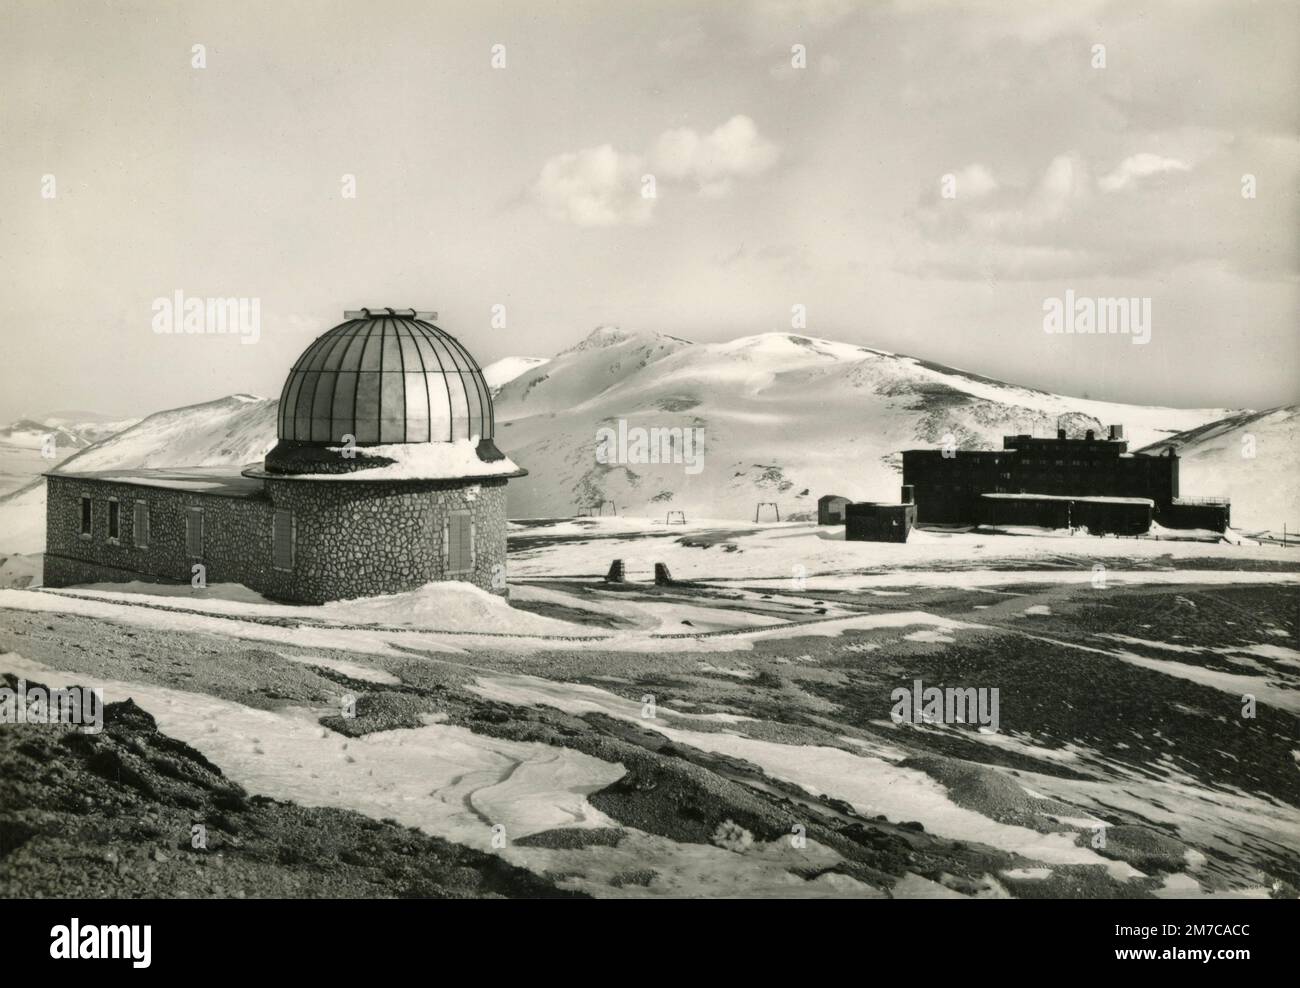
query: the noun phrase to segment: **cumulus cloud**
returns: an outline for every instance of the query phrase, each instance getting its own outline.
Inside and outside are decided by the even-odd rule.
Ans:
[[[992,239],[1020,240],[1033,239],[1039,231],[1061,219],[1079,202],[1090,195],[1091,185],[1087,165],[1076,152],[1059,154],[1050,161],[1038,181],[1030,187],[1004,186],[988,168],[975,162],[955,174],[955,199],[941,202],[936,192],[929,205],[918,213],[924,232],[938,240],[966,234],[973,234]]]
[[[547,161],[533,187],[534,197],[550,217],[583,226],[608,226],[620,224],[643,224],[651,220],[660,191],[675,186],[689,188],[704,198],[718,198],[731,193],[737,180],[752,178],[768,170],[779,157],[779,148],[762,136],[752,118],[738,114],[707,134],[686,127],[667,131],[658,136],[647,155],[620,151],[608,145],[558,155]]]
[[[651,158],[657,176],[673,181],[688,181],[696,183],[703,195],[724,195],[730,192],[734,179],[755,176],[767,170],[775,162],[779,152],[775,146],[760,136],[753,119],[738,114],[705,136],[689,128],[666,131],[655,142]]]
[[[956,190],[958,195],[967,195],[975,197],[982,197],[999,188],[999,183],[988,168],[978,163],[972,163],[954,174]]]
[[[1116,191],[1124,189],[1145,178],[1173,171],[1187,172],[1191,167],[1181,160],[1144,152],[1126,158],[1109,174],[1100,179],[1099,186],[1105,191]]]
[[[1186,264],[1200,255],[1211,256],[1218,248],[1212,238],[1202,243],[1191,243],[1185,221],[1176,232],[1162,227],[1165,197],[1154,187],[1140,197],[1112,195],[1120,190],[1138,190],[1154,176],[1193,171],[1184,160],[1145,152],[1134,154],[1109,167],[1097,178],[1082,153],[1070,151],[1055,155],[1034,181],[1013,183],[1001,180],[990,168],[976,162],[955,173],[955,196],[944,200],[938,188],[931,190],[913,212],[921,237],[899,261],[900,268],[914,274],[950,277],[1025,279],[1094,274],[1133,274]]]
[[[642,180],[644,162],[640,156],[621,152],[607,144],[574,152],[557,155],[546,162],[533,188],[535,198],[550,217],[580,226],[610,226],[624,223],[635,225],[647,223],[652,216],[655,199],[644,194]]]

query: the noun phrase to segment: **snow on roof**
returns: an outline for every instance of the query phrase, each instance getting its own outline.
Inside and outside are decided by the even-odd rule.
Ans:
[[[1140,504],[1154,506],[1154,501],[1148,498],[1132,497],[1058,495],[1026,493],[983,493],[981,497],[986,498],[1012,500],[1044,500],[1123,504]]]
[[[238,466],[154,468],[90,471],[50,471],[45,476],[68,479],[105,482],[171,489],[233,497],[254,497],[262,494],[263,486],[259,481],[242,476]]]
[[[478,457],[476,440],[458,440],[451,442],[409,443],[388,444],[351,448],[357,459],[378,459],[392,461],[343,473],[272,475],[257,472],[253,475],[299,480],[364,481],[440,480],[522,476],[526,473],[508,457],[486,462]],[[332,447],[328,450],[342,455],[348,447]]]

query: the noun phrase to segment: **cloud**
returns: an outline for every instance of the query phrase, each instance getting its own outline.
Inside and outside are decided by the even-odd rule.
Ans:
[[[547,161],[533,187],[534,197],[550,217],[586,227],[598,227],[622,224],[640,225],[649,222],[653,213],[655,199],[642,194],[643,160],[640,156],[621,152],[609,144],[554,156]]]
[[[760,136],[753,119],[738,114],[705,136],[689,128],[666,131],[656,141],[650,158],[657,176],[670,181],[689,181],[697,184],[702,195],[709,196],[726,195],[735,179],[755,176],[767,170],[777,159],[779,152],[775,146]]]
[[[737,180],[753,178],[768,170],[779,157],[779,148],[761,136],[753,119],[739,114],[705,135],[687,127],[665,131],[654,142],[648,155],[619,151],[609,144],[554,156],[546,162],[532,189],[535,199],[550,217],[588,227],[643,224],[651,221],[661,189],[689,185],[703,198],[721,198],[731,193]],[[653,187],[654,195],[644,194]]]
[[[1116,191],[1124,189],[1144,178],[1173,171],[1190,171],[1190,165],[1178,159],[1162,157],[1152,153],[1143,152],[1126,158],[1109,174],[1100,179],[1099,186],[1103,191]]]
[[[988,167],[974,162],[955,174],[955,198],[943,199],[936,185],[913,212],[922,239],[909,247],[899,261],[899,268],[913,274],[954,278],[1029,280],[1062,276],[1149,273],[1184,264],[1218,250],[1213,241],[1192,242],[1185,221],[1175,230],[1167,227],[1165,198],[1157,189],[1139,199],[1111,196],[1114,192],[1139,187],[1153,176],[1193,171],[1183,159],[1142,152],[1124,158],[1097,179],[1087,160],[1076,150],[1055,155],[1034,182],[1012,184],[1003,181]]]
[[[988,168],[978,163],[972,163],[954,174],[956,191],[959,196],[983,197],[999,188],[999,183]]]
[[[970,234],[993,240],[1017,242],[1036,239],[1043,230],[1065,217],[1077,203],[1088,198],[1092,191],[1088,167],[1077,153],[1067,152],[1053,157],[1036,184],[1028,188],[1002,185],[989,168],[975,162],[955,174],[955,198],[942,202],[937,189],[928,206],[918,212],[923,231],[936,240]]]

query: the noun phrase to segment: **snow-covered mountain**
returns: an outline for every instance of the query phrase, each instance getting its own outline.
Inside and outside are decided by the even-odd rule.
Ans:
[[[140,418],[118,418],[93,411],[77,410],[61,410],[43,414],[39,420],[49,427],[67,430],[88,445],[104,440],[138,423]]]
[[[1073,434],[1122,422],[1133,444],[1146,444],[1233,414],[1224,408],[1174,409],[1077,399],[1016,386],[911,357],[800,335],[773,333],[703,345],[664,335],[601,327],[576,346],[509,382],[496,397],[497,443],[532,474],[510,487],[511,514],[517,517],[566,515],[609,499],[624,513],[658,514],[675,507],[700,517],[752,518],[758,501],[777,501],[782,517],[814,511],[817,497],[831,492],[862,500],[896,497],[903,449],[939,445],[950,435],[961,449],[1000,448],[1003,435],[1026,432],[1049,435],[1061,424]],[[629,428],[702,428],[704,466],[695,474],[680,464],[600,463],[596,460],[597,429],[619,427],[620,419]]]
[[[0,428],[0,495],[4,495],[30,484],[41,473],[51,469],[70,456],[136,423],[137,419],[118,420],[94,412],[70,411],[38,416],[27,416]]]
[[[246,394],[237,394],[211,401],[156,413],[105,440],[70,457],[60,465],[60,470],[73,471],[184,466],[240,466],[261,460],[276,441],[276,416],[278,401]]]
[[[40,449],[48,437],[53,439],[57,449],[80,449],[92,443],[65,427],[52,427],[42,422],[27,418],[23,418],[0,428],[0,445],[24,449]]]
[[[25,449],[40,449],[48,436],[54,438],[55,448],[62,451],[83,449],[137,423],[138,419],[116,420],[89,412],[66,412],[37,417],[25,417],[0,428],[0,445]]]
[[[1297,460],[1300,438],[1300,406],[1294,405],[1256,412],[1244,411],[1159,441],[1147,450],[1154,453],[1172,446],[1180,457],[1180,490],[1184,495],[1225,496],[1232,498],[1232,526],[1244,532],[1268,531],[1281,534],[1284,524],[1290,533],[1300,532],[1300,467]]]
[[[501,359],[482,368],[484,378],[494,397],[503,386],[527,371],[549,362],[550,358],[510,356]]]
[[[547,362],[521,357],[527,367],[500,386],[496,399],[497,445],[531,474],[510,486],[510,512],[513,517],[569,516],[608,500],[623,514],[660,515],[678,507],[692,517],[753,518],[757,501],[778,503],[782,518],[813,512],[820,495],[835,492],[858,500],[896,497],[902,449],[942,444],[950,434],[960,448],[999,448],[1003,434],[1027,432],[1050,435],[1059,423],[1074,433],[1124,423],[1133,447],[1159,442],[1209,443],[1208,424],[1254,422],[1247,413],[1224,409],[1174,409],[1077,399],[1007,384],[908,356],[805,336],[771,333],[706,345],[656,333],[602,327]],[[235,394],[212,402],[160,412],[66,459],[60,470],[227,465],[237,467],[260,460],[275,442],[276,400]],[[702,429],[702,457],[698,471],[683,463],[597,462],[598,430],[619,428]],[[23,545],[41,541],[44,487],[39,481],[0,500],[0,550],[21,551],[10,536],[24,532]],[[1182,488],[1186,494],[1228,494],[1218,462],[1197,453],[1184,469]],[[1259,492],[1246,489],[1234,496],[1234,519],[1281,514],[1271,501],[1250,505]],[[1296,484],[1279,457],[1277,488],[1294,504]],[[1270,418],[1257,420],[1268,427],[1261,452],[1286,442]]]
[[[40,473],[52,469],[89,472],[110,469],[188,466],[240,466],[260,461],[276,440],[277,400],[239,394],[211,401],[156,413],[58,462],[36,459],[29,465],[28,480],[0,498],[0,552],[35,553],[44,549],[45,485]]]

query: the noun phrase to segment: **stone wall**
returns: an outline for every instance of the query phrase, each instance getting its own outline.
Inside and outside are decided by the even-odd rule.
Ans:
[[[319,601],[398,592],[445,579],[461,579],[498,594],[506,595],[506,484],[505,480],[388,483],[355,481],[312,481],[267,479],[266,488],[274,507],[292,510],[295,522],[295,564],[292,574],[273,570],[266,585],[268,595],[304,601]],[[451,510],[468,509],[473,526],[473,571],[457,576],[447,572],[444,543],[445,521]]]
[[[137,578],[190,584],[195,563],[203,564],[207,583],[236,582],[255,588],[264,584],[271,574],[270,537],[272,506],[267,496],[232,496],[87,478],[47,477],[46,586],[68,585],[62,576],[70,571],[69,560],[137,574]],[[203,508],[203,554],[191,559],[186,550],[186,513],[191,506]],[[135,547],[134,506],[138,500],[149,504],[150,530],[147,548]],[[120,538],[114,542],[108,538],[109,499],[117,498],[120,505]],[[90,537],[80,535],[82,493],[91,494],[92,525]]]
[[[133,570],[68,558],[47,553],[44,557],[43,577],[37,582],[39,586],[62,587],[98,583],[121,583],[138,582],[176,584],[180,582],[154,575],[143,575]]]
[[[95,580],[149,579],[164,582],[190,582],[194,562],[205,565],[207,583],[237,582],[277,599],[309,603],[410,590],[432,581],[459,579],[498,594],[506,595],[506,481],[499,479],[474,482],[391,482],[266,480],[263,492],[254,496],[233,496],[74,477],[48,477],[46,586],[62,586]],[[448,574],[444,543],[448,513],[460,509],[468,510],[473,527],[473,569],[465,574]],[[272,564],[272,524],[276,508],[291,510],[294,521],[294,562],[291,570],[278,570]],[[204,509],[203,556],[191,560],[185,550],[185,516],[190,506]],[[139,499],[150,505],[150,545],[146,548],[134,547],[134,503]],[[121,504],[119,540],[108,540],[108,499],[116,496]],[[92,496],[92,532],[88,539],[80,535],[81,493]]]

